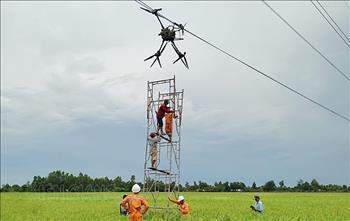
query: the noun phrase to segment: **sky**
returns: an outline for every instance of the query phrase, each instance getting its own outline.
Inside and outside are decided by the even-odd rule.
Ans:
[[[75,174],[82,172],[94,177],[121,177],[127,180],[134,174],[139,182],[143,180],[144,151],[146,140],[146,86],[148,81],[170,78],[175,75],[177,90],[185,89],[181,143],[181,183],[201,180],[211,183],[218,181],[243,181],[249,186],[255,181],[259,186],[272,179],[277,183],[283,179],[287,185],[295,185],[299,179],[310,181],[314,178],[324,184],[332,183],[350,185],[349,123],[294,94],[226,56],[188,34],[184,35],[184,41],[178,42],[179,50],[185,51],[190,68],[186,69],[180,62],[173,65],[176,55],[169,46],[161,57],[163,68],[157,66],[149,67],[152,61],[142,61],[147,57],[155,53],[161,42],[159,35],[160,27],[156,18],[140,9],[134,1],[116,2],[112,1],[38,2],[1,1],[1,184],[23,184],[38,175],[45,176],[51,171],[60,170]],[[349,117],[349,83],[268,9],[263,3],[258,1],[238,2],[183,1],[167,2],[148,2],[153,8],[162,8],[163,14],[179,23],[187,23],[186,28],[295,89],[344,115]],[[268,3],[341,70],[349,76],[349,49],[319,14],[310,2],[273,2]],[[350,6],[345,1],[335,2],[321,2],[349,37],[349,16]]]

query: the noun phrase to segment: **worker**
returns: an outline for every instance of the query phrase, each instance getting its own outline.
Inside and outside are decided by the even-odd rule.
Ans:
[[[134,184],[132,187],[132,194],[128,195],[125,199],[124,198],[120,204],[122,208],[127,208],[128,212],[128,221],[142,221],[142,217],[147,211],[149,207],[149,205],[147,201],[143,198],[144,197],[138,194],[141,190],[140,186],[138,184]],[[142,207],[143,205],[143,209],[142,211]]]
[[[257,214],[262,214],[263,212],[263,205],[260,199],[260,196],[257,194],[254,195],[255,205],[251,205],[250,208]]]
[[[174,199],[172,199],[169,197],[168,196],[169,201],[170,201],[177,204],[178,205],[178,209],[181,214],[181,215],[185,215],[189,214],[189,205],[185,202],[185,198],[181,195],[178,198],[178,200]]]
[[[158,150],[157,145],[161,140],[161,139],[158,133],[156,133],[152,132],[149,136],[148,139],[150,146],[151,165],[152,168],[156,168],[157,167],[156,163],[158,158]]]
[[[165,131],[168,136],[169,140],[170,143],[172,139],[172,129],[173,115],[172,113],[168,113],[166,114],[165,115]]]
[[[169,102],[168,100],[164,100],[163,104],[161,105],[156,113],[157,120],[157,124],[158,126],[157,130],[158,134],[160,131],[162,135],[166,135],[165,134],[163,130],[163,119],[165,115],[165,113],[173,113],[175,112],[168,107],[166,106],[170,103]],[[177,117],[175,116],[174,116],[175,118]]]
[[[120,215],[125,216],[127,216],[128,211],[127,207],[128,209],[127,205],[124,207],[121,206],[123,205],[119,205],[120,207]],[[122,199],[125,199],[127,196],[128,195],[124,194]]]

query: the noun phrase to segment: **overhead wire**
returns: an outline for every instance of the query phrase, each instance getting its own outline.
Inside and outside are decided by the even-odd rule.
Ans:
[[[310,0],[310,1],[317,10],[326,21],[338,35],[344,42],[350,49],[350,45],[344,38],[336,29],[326,17],[323,13],[316,5],[312,0]]]
[[[146,9],[153,10],[152,8],[145,3],[140,0],[135,0],[136,2],[146,8]]]
[[[348,4],[346,0],[343,1],[346,6],[348,9],[349,10],[350,10],[350,6]]]
[[[309,41],[298,31],[284,18],[274,9],[265,1],[263,0],[262,2],[278,17],[290,28],[303,40],[316,52],[329,64],[348,81],[350,82],[350,77],[341,70],[332,62],[319,50]]]
[[[301,93],[287,85],[276,79],[272,77],[260,70],[251,65],[244,61],[236,57],[228,52],[213,44],[196,34],[192,32],[185,28],[183,28],[183,30],[205,43],[216,49],[224,54],[237,61],[258,73],[263,76],[269,79],[283,87],[287,89],[305,99],[311,102],[325,110],[345,120],[350,122],[350,118],[337,112],[326,106]],[[175,25],[176,25],[180,26],[175,22],[158,13],[159,17],[160,17]],[[150,10],[154,10],[149,6],[143,2]],[[141,2],[141,0],[138,0],[137,3]]]
[[[322,4],[317,0],[316,1],[320,6],[323,10],[333,22],[341,33],[342,33],[345,38],[350,42],[350,40],[347,35],[346,35],[342,29],[332,17],[328,12],[324,6],[322,6]]]

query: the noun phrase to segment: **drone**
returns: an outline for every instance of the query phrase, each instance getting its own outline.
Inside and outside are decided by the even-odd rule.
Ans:
[[[166,27],[164,26],[159,17],[160,16],[161,16],[158,12],[162,10],[161,8],[151,10],[140,7],[142,9],[156,16],[161,26],[161,32],[157,35],[161,36],[162,40],[160,47],[155,54],[152,55],[145,59],[143,60],[146,61],[155,57],[154,61],[153,62],[150,67],[152,67],[157,60],[159,65],[162,69],[161,61],[160,63],[160,57],[163,52],[165,49],[168,43],[170,43],[173,48],[178,56],[178,58],[172,63],[174,64],[180,60],[181,60],[185,67],[189,69],[189,67],[185,56],[187,52],[181,52],[178,48],[175,43],[175,41],[184,40],[181,36],[179,37],[176,36],[176,33],[179,33],[179,35],[184,34],[184,27],[185,25],[174,23],[173,24]]]

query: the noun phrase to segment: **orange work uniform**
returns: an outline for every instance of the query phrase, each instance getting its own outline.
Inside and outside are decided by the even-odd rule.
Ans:
[[[167,113],[165,116],[165,131],[167,135],[172,135],[172,126],[173,114],[171,113]]]
[[[126,197],[126,198],[122,200],[121,205],[121,206],[129,208],[128,209],[128,221],[142,221],[142,206],[144,207],[144,211],[148,211],[147,210],[149,206],[148,202],[142,196],[138,194],[131,194]]]
[[[178,203],[179,207],[179,210],[182,215],[185,215],[189,213],[189,207],[187,203],[185,202],[182,204]]]

